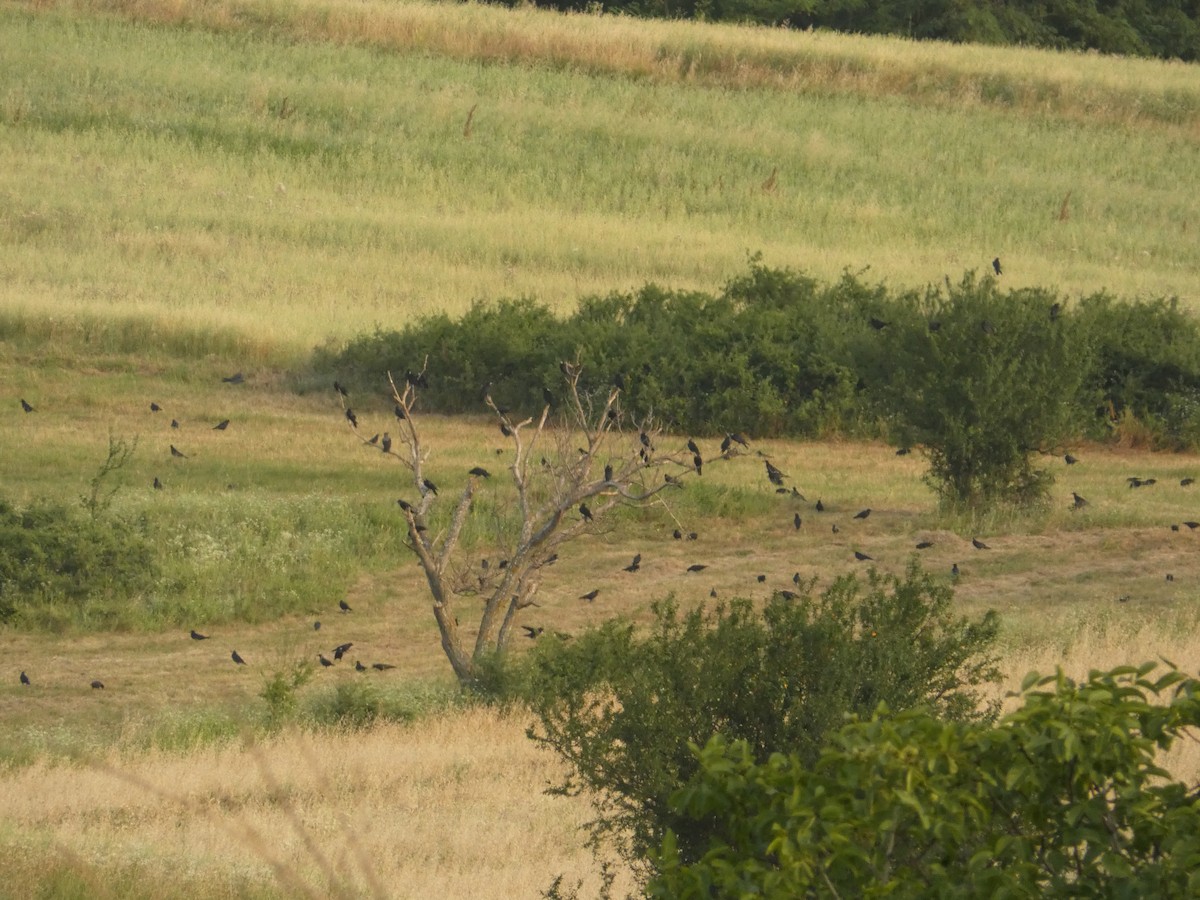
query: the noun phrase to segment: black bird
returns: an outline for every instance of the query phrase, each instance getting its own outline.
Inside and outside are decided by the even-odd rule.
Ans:
[[[159,490],[163,489],[163,485],[159,478],[156,476],[153,481],[153,487],[155,490]]]
[[[927,549],[933,546],[933,541],[921,541],[916,544],[915,548],[919,550]]]
[[[336,380],[333,383],[334,390],[343,397],[348,397],[348,392],[345,387]]]
[[[94,680],[90,682],[91,689],[104,689],[104,685],[102,681],[98,680]]]
[[[769,481],[773,484],[781,486],[786,475],[768,460],[764,460]]]
[[[700,451],[694,439],[689,438],[687,445],[688,450],[694,454],[692,455],[700,455]]]
[[[381,435],[377,433],[371,437],[367,442],[370,445],[377,445]]]
[[[405,420],[407,417],[404,408],[398,404],[394,408],[394,414],[397,419],[401,421]]]
[[[825,507],[821,499],[816,502],[815,508],[816,512],[820,513],[825,511]]]
[[[604,481],[607,483],[612,482],[613,476],[613,468],[611,464],[606,464],[604,471]]]
[[[1196,528],[1200,527],[1200,523],[1193,521],[1186,521],[1182,523],[1186,526],[1191,530],[1195,530]]]
[[[995,333],[995,326],[987,319],[981,321],[980,327],[982,332],[989,335]]]
[[[840,529],[838,525],[833,523],[832,528],[832,533],[836,534],[839,533]]]
[[[341,660],[346,652],[353,646],[353,642],[346,642],[335,647],[333,651],[335,660]]]
[[[630,565],[624,567],[624,571],[632,573],[637,572],[640,568],[640,564],[643,556],[639,553],[634,556]]]
[[[372,668],[378,671],[384,671],[396,668],[396,666],[391,664],[383,663],[372,663]]]
[[[977,538],[972,538],[972,544],[976,549],[983,550],[987,550],[991,548],[982,541]]]
[[[392,439],[389,432],[384,432],[382,438],[381,445],[381,452],[386,453],[384,454],[390,453],[392,445]]]
[[[931,320],[928,324],[928,331],[931,333],[935,333],[941,330],[941,322],[937,320]]]
[[[437,485],[427,478],[423,478],[422,483],[424,488],[436,496],[438,495]]]
[[[625,390],[626,386],[625,378],[622,373],[618,372],[613,375],[613,386],[619,390]]]
[[[594,601],[600,592],[599,589],[594,589],[580,596],[578,599],[586,600],[590,602]]]
[[[325,657],[323,654],[319,653],[319,660],[322,667],[332,667],[334,663]]]
[[[30,680],[26,673],[23,670],[20,674],[20,683],[27,686],[31,684]]]
[[[214,426],[212,430],[221,430],[223,431],[227,429],[231,421],[227,419],[223,420]]]
[[[171,428],[176,429],[178,429],[180,426],[179,422],[175,419],[172,419],[171,424]]]
[[[190,630],[190,636],[192,640],[197,641],[207,640],[209,636],[200,633],[195,630]]]
[[[861,561],[873,561],[873,557],[856,550],[854,553],[856,560]]]
[[[688,566],[686,571],[689,573],[697,573],[709,567],[705,564],[693,564]]]
[[[407,370],[405,378],[407,383],[411,386],[424,388],[428,387],[428,382],[425,372],[415,373]]]
[[[806,502],[806,498],[801,494],[794,485],[790,490],[791,496],[802,501],[802,502]]]
[[[698,539],[698,532],[690,532],[687,536],[688,540],[694,541]]]
[[[513,432],[504,422],[499,422],[499,428],[503,436],[507,437],[512,436]]]
[[[544,632],[544,627],[540,626],[536,627],[525,625],[521,626],[526,633],[526,637],[530,639],[535,639]]]
[[[339,601],[339,608],[343,613],[352,611],[352,609],[344,598]]]
[[[356,429],[358,426],[358,421],[356,416],[351,407],[347,407],[345,411],[345,417],[350,423],[352,427]]]
[[[584,520],[589,522],[593,521],[593,515],[591,511],[585,503],[581,503],[579,506],[579,511]]]
[[[407,512],[415,512],[415,509],[409,502],[402,498],[398,498],[397,503],[401,508],[401,509]]]
[[[673,539],[678,540],[682,540],[683,534],[681,530],[675,529],[673,532]]]
[[[1064,462],[1068,465],[1072,465],[1076,464],[1079,460],[1075,457],[1069,453],[1064,455]]]
[[[361,663],[361,661],[356,660],[355,665],[355,670],[359,672],[365,672],[369,669]]]
[[[767,575],[763,574],[759,574],[757,577],[757,582],[761,584],[761,583],[765,583]]]
[[[245,379],[243,372],[236,372],[234,375],[222,378],[222,382],[237,385],[241,385]]]
[[[1166,576],[1166,581],[1170,582],[1174,582],[1174,578],[1173,574],[1169,573]]]
[[[801,581],[801,577],[798,571],[793,574],[792,578],[792,582],[798,586]]]
[[[313,624],[314,631],[319,631],[321,627],[321,622],[317,619]]]
[[[1185,487],[1192,485],[1195,481],[1195,479],[1191,477],[1187,477],[1180,480],[1180,486]]]
[[[1056,302],[1051,305],[1049,312],[1050,321],[1057,321],[1061,313],[1061,303]]]
[[[728,452],[731,446],[732,440],[731,436],[727,434],[721,443],[720,448],[722,455]]]
[[[552,392],[547,388],[543,388],[542,393],[544,402],[546,406],[554,406],[554,397]]]
[[[871,328],[878,331],[887,327],[888,323],[876,317],[871,317],[868,321]]]
[[[957,563],[953,563],[951,570],[951,578],[958,578],[960,574],[959,567]]]
[[[161,411],[161,406],[155,402],[151,402],[150,406],[150,410],[156,413]]]
[[[742,432],[734,432],[728,435],[732,441],[737,443],[744,447],[748,448],[748,439]]]
[[[181,458],[189,458],[185,454],[180,451],[172,444],[170,447],[170,452],[172,457]]]
[[[233,650],[231,654],[231,658],[234,663],[238,665],[246,665],[245,661],[239,654],[236,650]]]
[[[895,451],[895,456],[902,456],[910,454],[910,448],[906,447],[901,447]]]
[[[1088,501],[1077,493],[1072,491],[1073,501],[1073,509],[1080,509],[1088,505]]]
[[[992,266],[996,275],[998,276],[1002,275],[1002,268],[1000,259],[997,257],[992,260]]]
[[[642,446],[648,449],[653,449],[652,444],[650,438],[647,433],[643,431],[639,433],[639,439]]]
[[[485,478],[490,478],[490,472],[484,468],[476,466],[469,470],[469,475]]]
[[[703,459],[700,454],[693,455],[693,466],[698,476],[702,476]]]
[[[780,596],[789,601],[793,601],[799,598],[799,594],[790,590],[780,590],[778,592]]]
[[[802,527],[802,519],[798,512],[794,515],[793,524],[795,529],[798,530]]]
[[[870,516],[871,510],[870,508],[866,508],[857,513],[852,517],[855,519],[862,519],[864,520]]]

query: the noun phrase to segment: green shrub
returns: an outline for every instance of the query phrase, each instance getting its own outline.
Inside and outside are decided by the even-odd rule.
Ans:
[[[669,799],[698,769],[688,744],[702,744],[715,732],[747,741],[752,755],[760,761],[783,749],[815,762],[827,736],[850,712],[868,715],[881,701],[899,709],[925,703],[950,719],[987,719],[975,687],[998,676],[988,652],[998,629],[994,612],[973,623],[950,615],[951,591],[912,565],[902,579],[872,572],[865,582],[846,576],[818,595],[808,586],[790,597],[778,593],[759,610],[743,599],[681,614],[672,601],[655,604],[656,624],[644,637],[630,625],[612,621],[569,642],[544,640],[534,652],[530,704],[538,722],[529,736],[554,750],[568,764],[569,777],[556,789],[564,794],[587,788],[599,799],[593,838],[625,836],[622,852],[632,861],[640,858],[672,828],[684,860],[697,859],[709,842],[710,828],[703,822],[684,819],[670,808]]]
[[[1200,807],[1194,787],[1171,779],[1155,759],[1200,723],[1200,683],[1174,669],[1151,681],[1154,664],[1093,673],[1079,685],[1061,675],[1026,679],[1022,706],[996,724],[944,720],[919,709],[890,716],[884,708],[870,721],[844,726],[814,764],[796,752],[761,760],[747,742],[715,737],[699,752],[700,774],[672,798],[670,810],[710,833],[702,855],[682,851],[678,836],[669,832],[654,856],[657,872],[647,892],[653,897],[685,898],[748,896],[771,898],[816,897],[976,898],[1009,897],[1195,897],[1200,891]]]
[[[42,604],[65,601],[77,605],[96,598],[131,597],[152,587],[158,564],[144,524],[114,516],[94,517],[78,507],[40,499],[21,509],[0,498],[0,622],[8,622]]]
[[[1072,322],[1064,318],[1053,294],[1032,288],[1001,293],[994,278],[968,275],[957,286],[902,296],[895,322],[871,336],[876,346],[864,358],[862,368],[874,370],[873,382],[892,429],[892,439],[904,446],[923,446],[930,460],[929,481],[947,504],[974,506],[1003,501],[1026,504],[1044,499],[1051,478],[1048,473],[1033,466],[1033,452],[1058,446],[1081,429],[1077,398],[1090,362],[1087,343]]]

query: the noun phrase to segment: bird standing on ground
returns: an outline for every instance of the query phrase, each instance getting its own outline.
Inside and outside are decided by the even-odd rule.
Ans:
[[[999,257],[995,257],[992,262],[992,266],[996,275],[998,276],[1002,275],[1002,266]]]
[[[1087,506],[1088,505],[1088,501],[1077,493],[1072,491],[1073,503],[1072,508],[1077,510]]]
[[[771,483],[782,487],[785,474],[768,460],[764,460],[768,479]]]
[[[578,599],[585,600],[591,602],[595,600],[599,593],[599,589],[594,589],[582,595]]]
[[[96,690],[105,688],[103,682],[98,679],[91,681],[90,685],[92,689]]]
[[[24,398],[20,398],[20,403],[22,408],[25,413],[30,413],[35,411],[34,407],[27,402]]]
[[[793,520],[794,529],[798,530],[802,527],[802,519],[799,513],[795,513]]]
[[[231,654],[231,658],[234,663],[238,665],[246,665],[244,660],[236,650],[233,650]]]
[[[219,430],[223,431],[227,429],[230,423],[230,420],[226,419],[220,422],[214,426],[212,430]]]
[[[1064,462],[1068,465],[1072,465],[1076,464],[1079,460],[1075,457],[1069,453],[1064,455]]]
[[[688,566],[686,571],[689,573],[697,573],[704,570],[708,567],[706,564],[693,564]]]
[[[356,660],[355,665],[355,670],[358,672],[365,672],[369,669],[358,660]]]
[[[927,549],[933,546],[933,541],[921,541],[916,544],[915,548],[919,550]]]
[[[163,489],[163,485],[159,478],[156,476],[153,481],[152,485],[154,490],[159,490]]]
[[[156,413],[161,411],[162,407],[156,402],[150,402],[150,410]]]
[[[854,553],[856,560],[861,561],[873,561],[873,557],[861,552],[856,550]]]
[[[335,664],[328,659],[321,653],[319,653],[319,661],[321,666],[326,668],[331,667]]]
[[[243,372],[236,372],[234,375],[222,378],[222,382],[237,385],[242,384],[245,379]]]
[[[20,683],[27,686],[31,684],[31,682],[25,671],[20,672]]]
[[[872,510],[870,508],[866,508],[857,513],[852,517],[855,519],[860,519],[864,520],[870,516]]]
[[[991,548],[985,543],[977,538],[972,538],[972,544],[976,549],[981,550],[987,550]]]
[[[349,605],[346,600],[342,599],[343,600],[339,600],[339,608],[343,613],[352,611],[352,609]]]
[[[185,454],[180,451],[172,444],[170,447],[170,452],[172,457],[179,458],[189,458]]]
[[[200,633],[195,630],[190,630],[190,636],[192,640],[197,641],[207,640],[209,636]]]

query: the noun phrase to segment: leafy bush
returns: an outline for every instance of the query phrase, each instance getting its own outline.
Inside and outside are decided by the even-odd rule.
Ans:
[[[903,579],[871,573],[865,583],[850,575],[816,596],[810,584],[790,597],[778,593],[759,610],[743,599],[682,613],[671,600],[655,606],[656,623],[649,635],[639,636],[629,624],[610,622],[569,642],[543,641],[534,653],[530,704],[538,721],[529,736],[557,752],[571,772],[558,791],[566,794],[586,788],[599,798],[593,838],[628,836],[622,851],[631,861],[642,857],[672,829],[683,860],[698,859],[709,843],[711,824],[681,816],[670,807],[669,798],[697,772],[698,762],[688,748],[717,733],[746,741],[754,758],[765,761],[773,751],[788,750],[815,762],[826,739],[849,711],[867,715],[883,702],[900,709],[924,703],[953,720],[987,719],[975,687],[998,676],[988,652],[998,629],[994,612],[973,623],[950,615],[951,591],[913,565]]]
[[[977,280],[971,274],[947,290],[902,296],[894,322],[877,334],[877,349],[863,363],[864,370],[875,364],[877,389],[894,429],[892,438],[905,446],[923,445],[930,460],[930,480],[945,502],[976,505],[1004,499],[1023,504],[1043,498],[1050,477],[1032,464],[1031,452],[1057,446],[1081,428],[1076,400],[1089,365],[1087,345],[1071,322],[1064,319],[1053,295],[1035,288],[1001,293],[992,277]]]
[[[670,810],[711,835],[699,859],[670,832],[654,855],[657,871],[648,892],[651,897],[695,898],[719,896],[796,897],[1196,897],[1200,889],[1200,803],[1194,788],[1171,779],[1154,758],[1200,722],[1200,683],[1173,669],[1151,681],[1154,664],[1093,673],[1080,685],[1062,675],[1025,679],[1023,705],[996,724],[945,720],[918,709],[890,716],[884,708],[872,720],[841,728],[815,765],[798,753],[778,754],[763,762],[747,741],[715,737],[698,753],[702,773],[672,798]]]
[[[21,509],[0,498],[0,622],[8,622],[37,604],[63,600],[78,604],[97,597],[131,596],[152,587],[157,567],[153,546],[142,524],[111,516],[96,518],[77,507],[40,499]]]

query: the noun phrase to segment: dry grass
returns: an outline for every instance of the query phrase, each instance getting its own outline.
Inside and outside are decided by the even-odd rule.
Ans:
[[[589,813],[583,801],[551,798],[542,789],[559,774],[555,761],[524,738],[522,721],[475,708],[455,716],[423,720],[417,727],[379,726],[367,732],[283,735],[259,744],[210,748],[187,754],[109,754],[97,765],[70,767],[39,764],[0,776],[0,818],[6,825],[2,843],[37,855],[48,845],[104,886],[123,864],[137,860],[141,877],[156,881],[192,880],[201,896],[233,896],[220,886],[261,889],[277,882],[280,896],[493,897],[533,896],[560,872],[572,879],[587,876],[593,865],[577,831]],[[7,866],[5,891],[33,893],[43,872]]]

